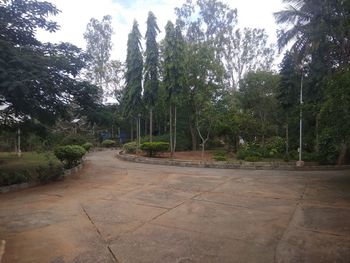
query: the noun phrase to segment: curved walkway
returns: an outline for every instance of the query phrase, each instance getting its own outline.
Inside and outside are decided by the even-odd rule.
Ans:
[[[328,171],[320,172],[235,170],[175,167],[124,162],[115,158],[113,150],[91,153],[84,168],[71,179],[22,191],[0,195],[0,240],[7,240],[3,263],[30,262],[74,263],[121,262],[240,262],[350,262],[350,176],[348,171]]]

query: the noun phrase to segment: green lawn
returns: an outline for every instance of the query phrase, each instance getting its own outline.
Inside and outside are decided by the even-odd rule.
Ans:
[[[0,152],[0,186],[4,186],[18,183],[29,182],[46,182],[54,180],[60,177],[63,173],[63,167],[59,160],[56,158],[52,152],[41,153],[31,152],[24,152],[20,158],[14,153],[4,152]]]

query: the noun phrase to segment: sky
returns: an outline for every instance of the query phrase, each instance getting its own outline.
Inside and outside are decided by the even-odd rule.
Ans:
[[[175,22],[174,8],[181,6],[184,0],[47,0],[54,4],[61,10],[60,14],[53,18],[61,26],[60,30],[54,33],[39,31],[37,34],[38,39],[44,42],[69,42],[81,48],[85,48],[85,41],[83,37],[87,24],[92,17],[101,20],[104,15],[111,15],[113,19],[114,36],[112,37],[113,47],[111,59],[118,59],[125,62],[127,37],[131,29],[134,18],[139,22],[141,34],[145,35],[146,29],[146,21],[148,12],[152,11],[157,18],[158,25],[161,30],[160,38],[164,37],[164,26],[169,19]],[[265,28],[268,33],[272,43],[276,43],[276,31],[278,27],[275,23],[273,13],[284,8],[280,0],[221,0],[233,8],[237,8],[238,12],[238,28],[250,27]]]

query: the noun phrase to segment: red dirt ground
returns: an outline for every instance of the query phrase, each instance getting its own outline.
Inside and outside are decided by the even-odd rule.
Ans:
[[[202,156],[202,152],[200,151],[186,151],[182,152],[175,152],[174,160],[175,159],[188,160],[199,160],[212,161],[213,159],[213,155],[211,151],[205,151],[204,154],[203,158]],[[168,151],[167,153],[163,153],[158,155],[157,157],[160,158],[170,158],[170,154]],[[147,156],[143,153],[141,153],[140,156]]]

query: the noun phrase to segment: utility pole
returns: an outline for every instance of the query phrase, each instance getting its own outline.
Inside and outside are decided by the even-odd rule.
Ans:
[[[303,114],[302,110],[303,102],[303,70],[301,76],[300,93],[300,112],[299,129],[299,159],[296,164],[298,167],[302,167],[304,165],[304,161],[302,161],[302,125],[303,127],[302,118]]]

